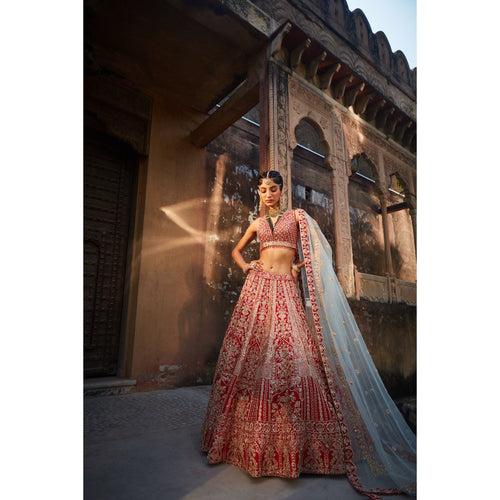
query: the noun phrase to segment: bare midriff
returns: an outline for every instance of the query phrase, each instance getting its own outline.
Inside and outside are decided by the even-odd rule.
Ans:
[[[260,253],[260,261],[262,262],[263,270],[266,271],[277,274],[285,274],[292,275],[291,270],[295,254],[295,250],[291,248],[274,246],[268,246],[270,247],[263,248]]]

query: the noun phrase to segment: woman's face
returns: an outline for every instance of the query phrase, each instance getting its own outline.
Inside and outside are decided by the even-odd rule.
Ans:
[[[264,178],[262,182],[258,188],[260,197],[263,204],[268,207],[272,207],[276,206],[279,202],[281,194],[281,189],[279,185],[275,183],[272,179]]]

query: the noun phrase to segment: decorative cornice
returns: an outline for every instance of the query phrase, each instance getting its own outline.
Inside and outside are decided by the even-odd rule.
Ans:
[[[355,19],[367,19],[358,8],[351,13],[344,0],[338,0],[340,16],[334,17],[335,11],[333,0],[328,3],[300,0],[277,0],[270,2],[263,0],[253,0],[257,5],[280,23],[289,20],[336,57],[376,90],[414,120],[416,119],[416,68],[410,70],[405,56],[400,50],[393,53],[384,32],[373,34],[367,21],[366,30],[369,42],[365,47],[359,45],[359,28],[356,32]],[[398,66],[402,68],[409,78],[403,78],[395,73]],[[384,53],[387,58],[384,66]]]

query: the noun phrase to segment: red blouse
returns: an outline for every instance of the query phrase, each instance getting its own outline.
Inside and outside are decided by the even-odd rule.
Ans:
[[[295,218],[294,210],[287,210],[279,217],[274,226],[274,230],[271,230],[269,220],[265,217],[260,217],[257,232],[258,241],[260,242],[260,251],[269,246],[287,247],[297,250],[297,243],[298,233],[297,222]]]

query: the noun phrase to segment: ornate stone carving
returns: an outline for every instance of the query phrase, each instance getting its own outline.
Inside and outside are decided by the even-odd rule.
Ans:
[[[260,130],[260,171],[272,169],[279,171],[282,175],[284,180],[283,193],[283,198],[286,202],[287,207],[291,209],[291,191],[290,186],[291,180],[290,163],[289,124],[288,75],[279,65],[269,60],[265,75],[261,82]]]
[[[367,126],[360,121],[355,119],[346,112],[342,115],[342,120],[345,125],[345,130],[355,130],[363,134],[364,140],[370,141],[373,145],[378,147],[407,165],[411,167],[415,168],[415,156],[401,148],[401,149],[395,147],[390,142],[376,134]],[[359,142],[354,136],[353,138],[353,142]]]
[[[315,19],[307,16],[300,10],[300,6],[295,7],[294,2],[281,0],[270,2],[261,0],[254,2],[280,22],[289,21],[298,26],[311,38],[322,44],[324,48],[333,54],[379,92],[392,101],[392,103],[414,120],[416,119],[416,111],[415,100],[399,88],[398,81],[392,81],[387,78],[387,72],[382,68],[374,71],[373,63],[356,53],[334,30],[319,17]],[[411,91],[408,84],[408,91]]]
[[[346,294],[352,297],[354,293],[354,284],[352,246],[350,228],[348,193],[348,174],[345,143],[342,123],[340,114],[319,91],[302,82],[297,76],[293,75],[289,82],[289,94],[290,104],[289,127],[291,134],[291,146],[292,150],[297,144],[294,134],[295,128],[302,118],[310,119],[318,126],[328,147],[328,155],[325,162],[332,168],[332,183],[334,210],[335,252],[336,271]]]
[[[358,300],[362,298],[376,302],[401,302],[410,305],[416,305],[416,283],[407,281],[369,274],[361,273],[356,270],[355,275],[356,294],[355,295]]]
[[[356,297],[359,301],[360,297],[375,302],[390,302],[390,288],[388,278],[386,277],[363,273],[357,271],[355,272],[356,278],[355,280],[356,284]]]
[[[396,291],[396,298],[397,302],[401,302],[405,303],[409,305],[416,305],[416,283],[395,279]]]

